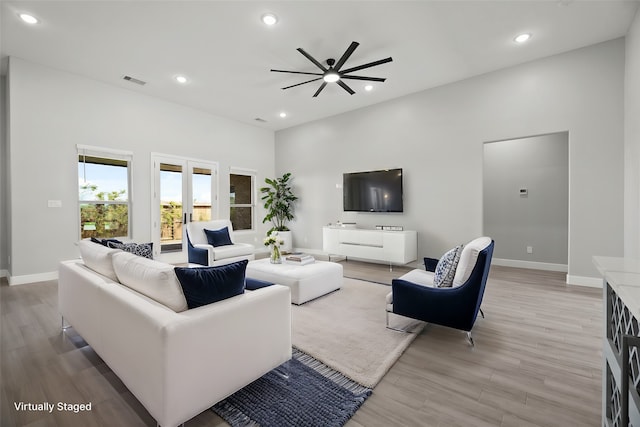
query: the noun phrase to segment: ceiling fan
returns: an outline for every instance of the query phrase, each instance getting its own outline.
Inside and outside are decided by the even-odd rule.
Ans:
[[[342,79],[362,80],[367,81],[384,82],[387,78],[370,77],[351,75],[349,73],[361,70],[386,63],[391,62],[392,58],[390,57],[347,69],[342,69],[343,66],[359,45],[359,43],[353,41],[337,62],[331,58],[326,60],[328,67],[323,66],[322,64],[301,48],[296,49],[323,72],[308,72],[292,71],[272,69],[269,71],[274,72],[298,74],[320,76],[307,81],[282,88],[283,90],[320,80],[324,80],[313,96],[317,97],[324,88],[326,87],[327,83],[336,83],[351,95],[355,93]]]

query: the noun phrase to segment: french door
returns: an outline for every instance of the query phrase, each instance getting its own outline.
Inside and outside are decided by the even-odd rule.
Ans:
[[[152,154],[153,187],[152,198],[152,232],[154,247],[154,256],[166,262],[177,263],[187,262],[187,250],[186,223],[196,221],[209,221],[218,217],[218,166],[216,162],[210,162],[157,154]]]

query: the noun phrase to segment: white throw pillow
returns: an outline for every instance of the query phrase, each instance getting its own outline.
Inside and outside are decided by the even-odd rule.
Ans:
[[[117,253],[122,251],[119,249],[108,248],[98,243],[95,243],[89,240],[81,240],[78,245],[82,259],[86,267],[109,278],[114,281],[118,281],[118,278],[113,267],[112,256]]]
[[[463,246],[459,245],[451,249],[442,256],[437,264],[434,274],[433,283],[435,287],[452,287],[454,278],[459,261]]]
[[[182,288],[175,274],[173,265],[168,264],[135,255],[130,253],[121,252],[113,255],[113,265],[120,283],[160,303],[177,312],[181,312],[187,310],[187,303],[183,293]]]
[[[465,283],[469,278],[476,264],[476,261],[479,253],[490,245],[492,241],[490,237],[480,237],[469,242],[464,248],[460,256],[460,260],[454,277],[453,286],[459,286]]]

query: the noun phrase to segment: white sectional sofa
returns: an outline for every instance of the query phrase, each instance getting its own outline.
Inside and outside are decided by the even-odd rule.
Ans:
[[[82,240],[79,247],[84,260],[63,261],[59,267],[59,310],[65,321],[76,330],[118,376],[162,427],[173,427],[183,423],[291,358],[290,290],[285,286],[273,285],[189,310],[172,266]]]

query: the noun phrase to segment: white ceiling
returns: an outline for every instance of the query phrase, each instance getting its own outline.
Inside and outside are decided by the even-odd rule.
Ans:
[[[520,63],[624,36],[634,16],[638,2],[613,0],[507,1],[90,1],[47,1],[2,1],[1,46],[3,64],[7,56],[15,56],[264,128],[276,130],[315,120]],[[391,56],[393,62],[364,70],[354,74],[387,78],[386,83],[374,83],[374,91],[363,91],[364,81],[347,81],[357,94],[351,95],[332,83],[316,98],[311,98],[321,82],[315,82],[285,90],[279,88],[308,80],[307,76],[271,73],[271,68],[316,72],[317,68],[295,49],[300,47],[323,63],[328,58],[338,59],[353,40],[361,43],[343,69]],[[266,12],[274,12],[280,19],[274,27],[266,27],[259,18]],[[41,21],[31,27],[17,18],[19,12],[29,12]],[[532,40],[522,45],[514,44],[513,37],[522,32],[533,33]],[[122,80],[124,74],[148,82],[144,87]],[[190,79],[187,85],[178,85],[172,77],[182,73]],[[283,110],[289,115],[283,119],[278,116]],[[254,118],[263,118],[267,123],[258,123]]]

